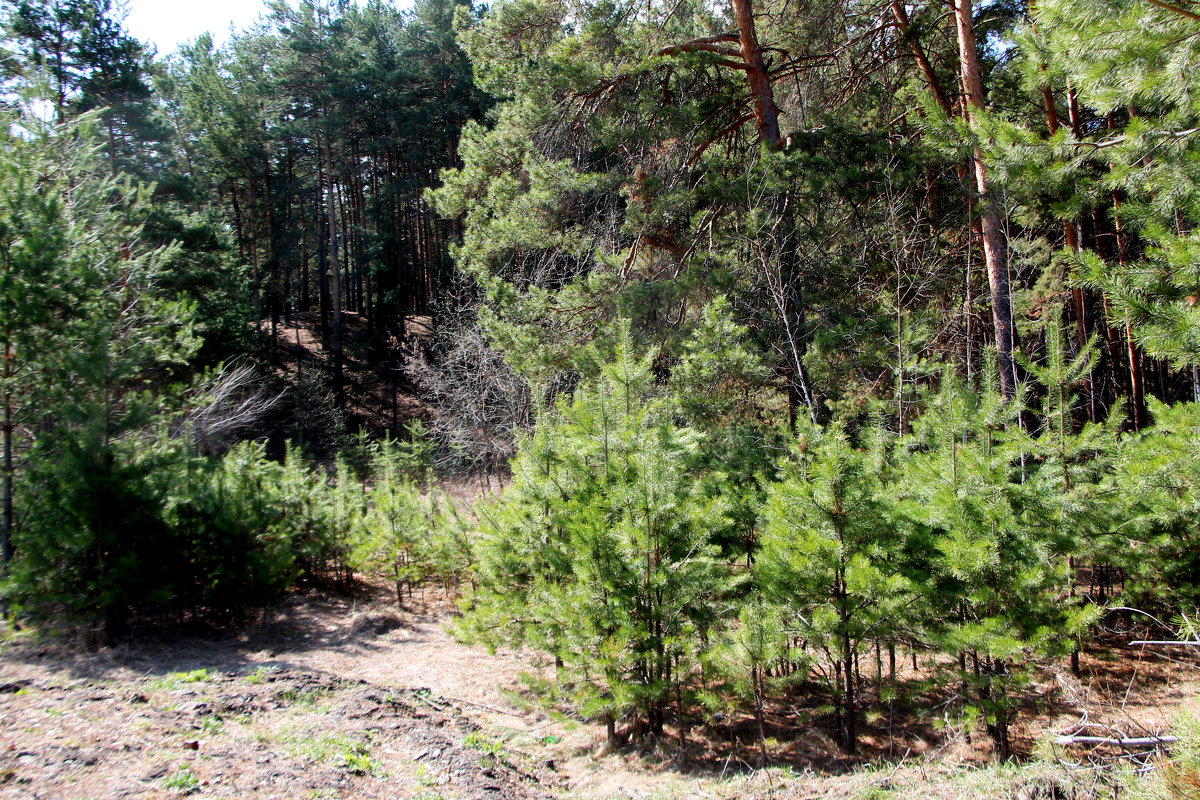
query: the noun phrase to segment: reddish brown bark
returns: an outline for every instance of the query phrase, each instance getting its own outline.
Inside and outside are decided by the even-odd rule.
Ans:
[[[1127,323],[1124,331],[1126,364],[1128,369],[1129,403],[1130,418],[1135,430],[1140,430],[1147,422],[1148,413],[1145,402],[1144,389],[1144,382],[1141,365],[1140,351],[1134,339],[1131,326]],[[1119,194],[1114,191],[1112,195],[1114,225],[1117,245],[1118,259],[1122,269],[1126,269],[1128,263],[1126,238],[1121,221]]]
[[[901,33],[916,61],[935,101],[942,109],[948,117],[953,117],[952,105],[940,81],[926,52],[912,31],[911,23],[903,4],[902,0],[893,0],[891,6],[892,14],[900,29]]]
[[[762,141],[773,147],[777,147],[781,140],[778,118],[778,109],[774,102],[772,85],[757,37],[751,0],[731,0],[739,30],[739,40],[741,52],[751,91],[755,118]]]
[[[1014,341],[1010,283],[1005,239],[999,205],[994,195],[989,192],[988,174],[981,149],[977,147],[972,154],[972,168],[976,192],[982,205],[981,221],[983,248],[991,298],[993,325],[1001,390],[1005,397],[1012,398],[1016,393],[1016,377],[1013,356]],[[983,90],[973,22],[972,8],[968,0],[958,0],[954,8],[956,28],[960,54],[961,79],[964,91],[964,115],[970,122],[972,112],[984,109]]]

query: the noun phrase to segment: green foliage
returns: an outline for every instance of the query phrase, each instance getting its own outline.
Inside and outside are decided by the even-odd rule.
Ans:
[[[985,724],[1001,758],[1010,756],[1009,727],[1036,668],[1075,649],[1101,614],[1073,583],[1077,563],[1122,564],[1154,585],[1196,585],[1180,549],[1188,543],[1187,524],[1191,479],[1171,477],[1193,458],[1177,428],[1120,439],[1114,422],[1077,424],[1071,412],[1096,357],[1087,348],[1072,357],[1057,321],[1047,321],[1044,358],[1024,364],[1041,383],[1040,429],[1027,433],[1018,414],[1023,398],[1007,402],[996,390],[974,391],[947,369],[937,389],[920,397],[913,432],[899,437],[878,423],[799,424],[786,456],[775,463],[763,432],[745,452],[722,447],[739,430],[735,411],[698,420],[707,427],[681,428],[682,407],[653,376],[654,355],[637,360],[626,337],[607,361],[595,345],[577,360],[599,373],[542,413],[514,463],[514,483],[497,502],[480,508],[479,590],[471,595],[464,631],[490,644],[530,644],[556,657],[558,690],[588,714],[613,720],[635,709],[656,730],[668,700],[698,698],[712,712],[737,699],[754,703],[757,717],[786,682],[816,676],[830,698],[841,745],[852,752],[869,703],[895,696],[895,686],[865,691],[859,659],[871,643],[920,642],[941,654],[944,672],[932,682],[961,686],[964,718]],[[753,564],[754,593],[743,593],[738,562]],[[1174,425],[1190,431],[1191,417],[1177,406]],[[750,464],[762,464],[750,490],[742,477]],[[1156,538],[1129,538],[1152,529]],[[657,570],[674,557],[670,574]]]
[[[172,378],[196,349],[189,305],[151,290],[170,249],[144,249],[137,240],[148,194],[126,178],[106,176],[93,147],[92,117],[59,126],[5,116],[0,168],[6,179],[0,201],[0,343],[6,355],[0,380],[4,417],[4,560],[16,549],[23,558],[13,574],[39,603],[103,618],[137,601],[156,602],[155,572],[176,573],[184,555],[164,543],[171,541],[159,513],[170,485],[164,478],[179,449],[145,430],[152,419],[173,406]]]
[[[1028,54],[1022,62],[1026,85],[1046,86],[1048,80],[1072,87],[1067,118],[1073,123],[1046,142],[1026,128],[1008,135],[992,158],[1016,166],[1011,183],[1026,192],[1033,186],[1044,195],[1030,204],[1071,223],[1095,208],[1101,229],[1113,231],[1115,248],[1084,242],[1066,257],[1080,283],[1105,295],[1107,324],[1120,327],[1150,354],[1184,370],[1199,360],[1198,331],[1195,221],[1200,218],[1196,126],[1200,112],[1189,76],[1198,57],[1194,14],[1183,6],[1114,0],[1054,0],[1037,5],[1032,26],[1021,29],[1018,41]]]
[[[352,513],[348,542],[348,564],[357,571],[388,576],[394,584],[398,603],[403,604],[415,587],[431,580],[454,583],[469,579],[473,562],[472,545],[466,521],[460,517],[456,506],[432,481],[432,458],[434,447],[420,421],[408,424],[409,438],[401,441],[361,442],[354,456],[366,464],[361,473],[362,493]],[[346,476],[339,477],[339,486],[347,484]]]
[[[341,311],[352,310],[365,315],[371,348],[395,353],[406,336],[406,315],[425,314],[450,277],[445,245],[454,226],[438,222],[420,199],[436,171],[456,161],[457,132],[466,121],[480,116],[488,100],[471,82],[471,69],[453,34],[454,16],[472,17],[470,7],[454,0],[421,0],[406,11],[381,3],[359,5],[324,1],[298,4],[271,2],[262,23],[218,47],[208,35],[184,46],[156,71],[162,109],[178,135],[174,174],[160,189],[191,214],[175,216],[174,232],[193,242],[174,277],[216,313],[205,316],[214,337],[232,344],[237,331],[222,314],[240,303],[241,322],[261,320],[274,336],[261,342],[272,360],[282,355],[281,330],[295,315],[319,309],[337,402],[341,404]],[[240,276],[240,293],[226,294],[212,284],[228,274]],[[211,269],[218,260],[226,262],[217,273]]]
[[[1079,255],[1081,277],[1087,285],[1103,291],[1116,308],[1115,321],[1128,327],[1140,345],[1153,355],[1167,360],[1178,368],[1186,369],[1200,360],[1200,312],[1196,308],[1196,301],[1200,294],[1200,274],[1196,269],[1200,252],[1200,240],[1191,234],[1179,234],[1163,226],[1162,221],[1147,221],[1141,232],[1150,245],[1145,254],[1145,260],[1126,270],[1116,270],[1093,253]]]
[[[678,364],[671,371],[670,386],[673,401],[690,423],[697,426],[714,427],[728,425],[732,418],[748,416],[754,406],[753,397],[768,379],[768,371],[760,355],[748,346],[748,332],[745,326],[735,323],[728,298],[718,297],[702,309],[699,320],[691,336],[682,343]]]
[[[885,304],[904,294],[917,306],[919,294],[890,280],[896,263],[929,271],[933,246],[893,230],[913,199],[904,187],[915,164],[908,145],[873,127],[874,119],[810,112],[810,101],[829,87],[820,79],[796,83],[796,97],[781,76],[773,89],[787,125],[799,125],[780,152],[767,152],[756,141],[744,76],[721,58],[723,33],[735,27],[728,7],[689,3],[632,14],[608,2],[583,2],[569,8],[557,3],[517,0],[497,4],[460,34],[480,84],[501,98],[489,126],[469,125],[462,131],[462,165],[446,171],[431,197],[440,214],[464,220],[463,242],[454,251],[456,263],[480,288],[480,326],[511,367],[536,387],[552,386],[565,375],[589,374],[579,343],[611,343],[616,319],[627,319],[638,347],[659,347],[690,425],[716,420],[733,405],[740,416],[778,415],[779,377],[786,379],[790,405],[807,404],[818,418],[824,414],[823,396],[853,393],[857,377],[872,381],[892,352],[884,340],[892,321]],[[835,34],[824,17],[803,23],[776,4],[759,5],[759,22],[783,51],[811,52]]]
[[[1175,109],[1182,113],[1193,112],[1198,108],[1195,95],[1189,88],[1188,75],[1200,56],[1195,35],[1196,20],[1184,13],[1150,3],[1124,0],[1052,0],[1037,6],[1038,32],[1042,38],[1040,52],[1061,75],[1069,78],[1102,113],[1133,104],[1150,110]]]
[[[661,732],[666,702],[691,683],[705,637],[726,610],[735,578],[711,542],[725,509],[719,501],[699,497],[687,473],[701,442],[697,432],[672,425],[669,406],[654,396],[649,357],[636,358],[626,338],[595,378],[542,414],[514,464],[514,483],[492,507],[483,509],[478,583],[466,623],[477,636],[493,643],[523,641],[553,655],[562,666],[560,681],[588,716],[616,719],[629,712],[638,713],[653,733]]]
[[[1132,603],[1166,604],[1177,608],[1194,607],[1200,599],[1200,562],[1196,545],[1200,471],[1200,406],[1192,404],[1167,405],[1150,402],[1155,427],[1125,438],[1116,454],[1117,466],[1111,483],[1127,498],[1128,510],[1113,527],[1107,550],[1112,563],[1128,571],[1127,600]]]
[[[194,550],[193,559],[208,578],[205,587],[227,601],[238,597],[236,609],[251,607],[269,600],[302,576],[318,578],[340,567],[353,521],[355,486],[332,485],[324,471],[307,466],[297,450],[290,447],[283,465],[269,460],[260,444],[242,443],[225,456],[214,469],[199,475],[204,484],[184,493],[169,518],[175,528],[185,530]],[[196,605],[221,608],[215,598],[201,597]]]
[[[324,480],[292,454],[283,467],[267,461],[262,447],[246,443],[219,460],[197,456],[178,434],[188,428],[170,422],[186,400],[173,384],[197,349],[191,306],[155,286],[160,272],[176,252],[174,248],[147,249],[139,240],[148,194],[125,178],[107,176],[92,148],[93,119],[86,117],[59,127],[6,117],[0,168],[6,179],[0,202],[3,267],[0,277],[0,343],[6,354],[0,385],[4,408],[5,465],[4,558],[17,554],[4,593],[27,614],[86,626],[101,623],[111,634],[131,620],[199,608],[223,617],[275,596],[303,571],[318,572],[340,556],[334,544],[348,538],[347,510],[333,498]]]
[[[1072,618],[1077,611],[1062,602],[1068,582],[1066,557],[1053,508],[1060,486],[1033,477],[1039,468],[1030,457],[1035,445],[1017,426],[1017,406],[992,391],[977,396],[948,374],[914,434],[921,448],[906,459],[905,494],[909,513],[925,532],[932,574],[922,588],[931,609],[931,634],[945,652],[960,654],[961,678],[974,690],[969,702],[982,712],[1001,758],[1009,758],[1007,727],[1027,663],[1038,656],[1063,654],[1081,623]]]
[[[163,143],[170,137],[155,111],[147,70],[147,54],[143,45],[123,30],[120,18],[121,7],[112,0],[22,0],[8,5],[0,21],[8,50],[2,74],[28,86],[41,72],[48,78],[52,95],[48,98],[60,124],[81,113],[94,112],[105,133],[103,148],[113,175],[120,171],[146,178],[162,167]]]
[[[382,462],[383,470],[377,470],[374,485],[370,494],[371,501],[358,520],[350,561],[355,570],[388,575],[395,584],[398,603],[403,603],[405,588],[419,583],[428,576],[429,564],[425,562],[432,550],[430,542],[434,520],[431,505],[412,481],[396,473],[394,457],[385,451],[377,456],[376,463]]]
[[[53,409],[77,426],[92,418],[111,437],[129,420],[143,419],[156,408],[144,390],[162,386],[197,348],[189,305],[150,290],[172,249],[143,249],[138,241],[148,196],[143,188],[122,177],[105,177],[93,147],[96,130],[91,116],[61,127],[5,116],[0,165],[6,190],[0,200],[0,228],[3,232],[3,271],[0,275],[0,299],[4,322],[0,336],[11,363],[4,372],[6,402],[19,405],[18,412]]]
[[[782,607],[769,605],[757,595],[746,599],[741,605],[737,623],[721,633],[721,638],[706,656],[706,664],[715,670],[715,674],[727,680],[727,686],[737,699],[760,703],[770,689],[779,689],[782,684],[801,681],[805,676],[802,670],[785,680],[776,680],[765,677],[768,671],[801,656],[790,644],[786,612]],[[719,703],[721,698],[712,694],[709,701]]]
[[[173,772],[162,779],[160,784],[163,789],[181,794],[189,794],[198,790],[201,784],[199,778],[190,767],[183,766]]]
[[[824,675],[842,709],[841,744],[850,753],[856,748],[856,707],[853,659],[865,640],[892,635],[894,622],[904,617],[914,603],[914,594],[905,575],[905,526],[902,518],[887,507],[886,490],[871,453],[854,448],[843,426],[835,423],[826,429],[806,428],[799,433],[778,483],[772,485],[764,514],[764,536],[757,564],[758,580],[768,597],[788,610],[790,626],[833,663],[834,670]]]
[[[304,576],[319,578],[340,565],[351,524],[345,495],[359,496],[354,484],[345,492],[329,484],[324,472],[307,467],[293,448],[283,464],[267,460],[262,444],[241,443],[219,460],[192,455],[176,440],[125,441],[114,447],[66,446],[28,471],[29,491],[39,499],[22,529],[11,594],[26,613],[44,618],[102,623],[114,634],[133,618],[152,619],[190,609],[227,619],[265,603]]]
[[[1164,618],[1200,603],[1200,407],[1174,402],[1200,390],[1200,111],[1191,82],[1200,53],[1192,7],[1155,0],[1047,0],[1027,9],[991,3],[976,18],[979,52],[958,53],[941,4],[893,3],[882,26],[860,26],[883,7],[755,3],[774,104],[788,136],[763,148],[729,9],[696,2],[635,7],[599,1],[501,0],[483,13],[455,0],[421,0],[410,13],[374,3],[272,1],[265,22],[220,48],[204,36],[156,67],[119,26],[111,0],[21,0],[4,7],[6,113],[0,120],[0,363],[3,600],[27,619],[118,631],[132,623],[202,615],[229,621],[300,583],[361,571],[388,575],[400,601],[428,581],[470,584],[462,630],[489,644],[530,644],[558,661],[558,691],[587,717],[635,721],[659,735],[673,703],[682,729],[695,698],[712,711],[753,702],[764,760],[766,707],[778,691],[811,691],[846,749],[904,687],[864,682],[859,660],[873,644],[928,650],[940,669],[922,688],[954,689],[968,719],[982,721],[1005,757],[1009,724],[1038,665],[1076,650],[1110,597],[1086,597],[1080,573],[1120,570],[1125,602],[1157,606]],[[506,492],[462,513],[434,483],[429,433],[415,423],[400,441],[351,438],[341,340],[351,311],[364,315],[367,362],[409,367],[441,410],[435,434],[467,463],[497,468],[536,405],[536,426],[521,437]],[[274,374],[293,385],[266,443],[207,440],[197,421],[204,390],[185,386],[206,368],[255,349],[270,328]],[[1002,208],[1026,386],[1013,401],[999,396],[986,352],[989,292],[971,223],[994,198]],[[317,311],[330,364],[283,363],[281,327]],[[378,769],[362,741],[317,739],[316,757],[361,774]],[[980,58],[989,108],[958,119],[960,65]],[[430,314],[432,367],[413,367],[413,316]],[[990,198],[963,192],[971,161],[991,176]],[[27,92],[48,84],[55,123]],[[449,248],[464,280],[450,280]]]
[[[182,556],[160,514],[168,486],[162,481],[169,454],[158,448],[143,448],[130,443],[108,444],[94,427],[76,436],[60,436],[52,450],[46,441],[38,442],[42,455],[23,473],[20,494],[32,502],[14,542],[19,556],[13,570],[15,600],[29,613],[81,621],[93,619],[115,629],[130,609],[140,606],[160,611],[166,598],[160,592],[164,574],[169,582],[182,571]]]
[[[6,117],[0,168],[6,183],[1,197],[0,343],[6,355],[0,380],[6,459],[4,465],[4,561],[16,556],[3,587],[4,596],[29,616],[87,627],[100,624],[111,635],[130,622],[198,611],[226,619],[267,601],[303,577],[318,577],[343,569],[353,532],[367,507],[361,490],[344,466],[334,482],[290,448],[282,464],[267,460],[263,444],[242,443],[221,457],[201,455],[187,442],[189,403],[205,402],[181,391],[173,382],[186,377],[197,347],[191,305],[156,283],[178,248],[148,248],[139,241],[148,194],[125,178],[107,176],[91,146],[92,118],[58,127]],[[384,446],[391,486],[402,472],[427,476],[429,448],[416,428],[408,442]],[[447,545],[438,557],[452,563],[459,554]]]
[[[769,696],[778,692],[788,684],[801,682],[806,676],[805,669],[796,669],[798,661],[808,659],[792,645],[786,623],[789,614],[785,609],[764,603],[760,596],[755,596],[742,603],[736,624],[721,630],[718,638],[702,659],[706,669],[721,681],[716,690],[708,689],[699,698],[708,712],[736,713],[736,703],[752,702],[759,728],[760,766],[765,765],[767,757],[764,723],[764,705]],[[786,678],[772,678],[768,675],[774,669],[786,673]]]

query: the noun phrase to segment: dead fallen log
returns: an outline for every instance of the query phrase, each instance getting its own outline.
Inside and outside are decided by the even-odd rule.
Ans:
[[[1093,736],[1069,735],[1055,737],[1055,743],[1061,745],[1085,744],[1094,745],[1103,745],[1127,748],[1134,748],[1155,747],[1179,742],[1179,736],[1156,736],[1129,738],[1120,738]]]
[[[1151,646],[1177,646],[1200,647],[1200,641],[1184,641],[1162,640],[1146,640],[1142,641],[1134,641],[1129,643],[1129,646],[1140,646],[1144,645]]]

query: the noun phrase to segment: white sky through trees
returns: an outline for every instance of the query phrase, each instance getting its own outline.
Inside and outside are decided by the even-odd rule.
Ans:
[[[160,55],[166,55],[183,43],[192,40],[207,30],[219,44],[228,38],[231,24],[237,30],[246,28],[263,13],[264,4],[249,0],[128,0],[128,16],[125,21],[125,27],[136,39],[156,45]]]
[[[153,44],[161,55],[167,55],[181,44],[192,40],[206,31],[212,34],[215,42],[222,45],[228,38],[231,26],[236,30],[243,30],[264,14],[265,4],[260,0],[127,0],[128,15],[124,24],[129,33],[141,41]],[[398,7],[411,7],[411,0],[395,0]]]

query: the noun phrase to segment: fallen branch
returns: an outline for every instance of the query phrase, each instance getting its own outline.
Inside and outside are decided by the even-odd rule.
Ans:
[[[1184,641],[1162,640],[1145,640],[1143,641],[1134,641],[1129,643],[1129,646],[1151,645],[1156,646],[1177,646],[1200,647],[1200,641]]]
[[[492,706],[463,699],[456,697],[447,697],[446,699],[452,702],[462,704],[490,712],[505,715],[516,717],[524,717],[523,713],[506,710]]]
[[[1061,745],[1085,744],[1114,746],[1123,748],[1156,747],[1179,742],[1179,736],[1158,736],[1131,738],[1112,738],[1108,737],[1071,735],[1055,737],[1055,743]]]

